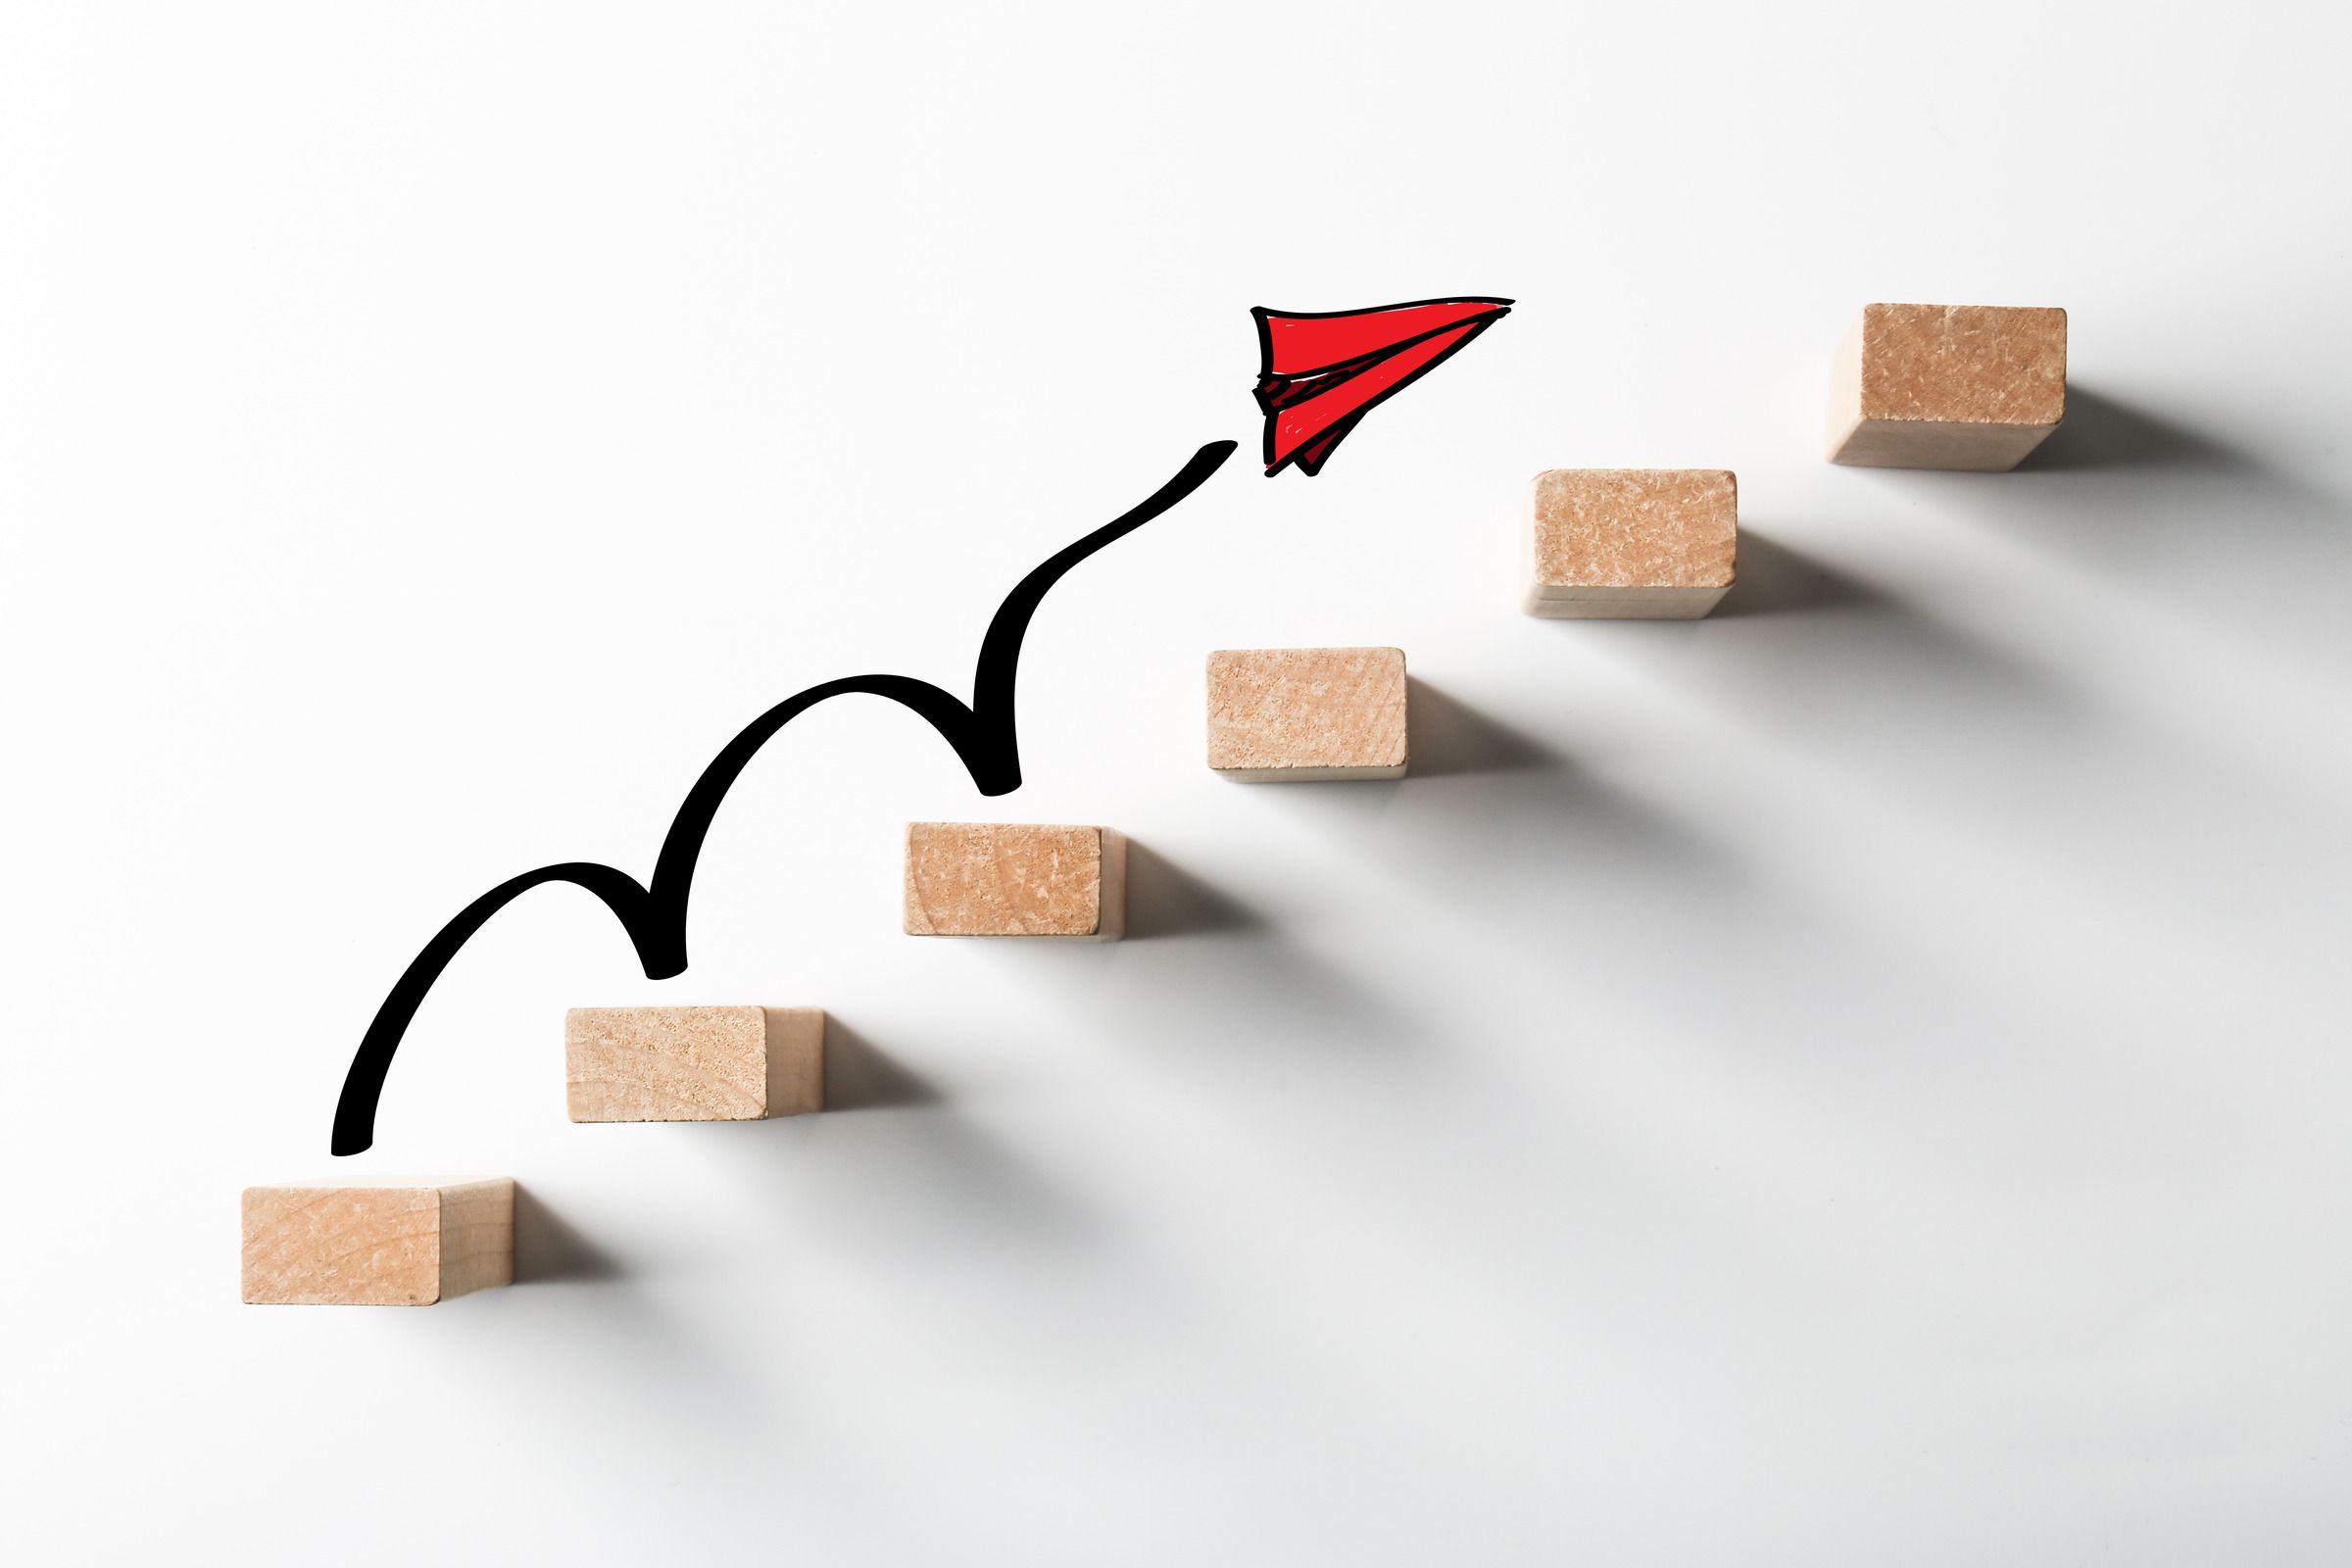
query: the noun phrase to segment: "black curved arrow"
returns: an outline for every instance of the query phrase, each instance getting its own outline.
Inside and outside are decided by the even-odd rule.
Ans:
[[[901,703],[932,725],[955,750],[983,797],[1006,794],[1021,786],[1014,706],[1017,661],[1027,626],[1046,594],[1060,577],[1083,560],[1161,514],[1201,485],[1237,449],[1238,442],[1204,444],[1175,475],[1140,505],[1057,552],[1027,574],[1003,601],[982,640],[969,707],[932,683],[890,673],[849,677],[809,687],[770,709],[742,730],[707,767],[679,808],[662,847],[650,888],[618,869],[597,862],[564,862],[525,872],[483,894],[445,925],[414,959],[379,1006],[348,1069],[335,1113],[331,1149],[340,1157],[371,1147],[376,1107],[391,1061],[416,1011],[452,958],[488,919],[519,895],[545,883],[569,882],[596,895],[621,923],[649,979],[669,979],[687,968],[686,924],[693,875],[707,833],[725,795],[760,748],[797,715],[833,696],[861,692]]]

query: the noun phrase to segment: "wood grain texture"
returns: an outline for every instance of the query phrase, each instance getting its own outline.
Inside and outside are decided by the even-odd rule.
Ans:
[[[1208,767],[1229,779],[1244,782],[1330,781],[1391,779],[1404,776],[1408,766],[1407,675],[1404,654],[1391,647],[1220,650],[1207,656],[1206,755]]]
[[[824,1015],[822,1009],[745,1006],[572,1008],[565,1016],[566,1092],[569,1119],[582,1123],[749,1120],[821,1110]]]
[[[1548,470],[1535,477],[1531,497],[1532,577],[1522,606],[1528,613],[1546,618],[1697,618],[1712,610],[1737,579],[1738,479],[1728,470],[1590,468]]]
[[[1094,826],[916,822],[906,829],[904,897],[904,930],[917,936],[1012,937],[1105,941],[1121,936],[1125,906],[1125,839],[1115,831]]]
[[[245,1189],[242,1199],[242,1298],[252,1304],[427,1305],[513,1281],[514,1182],[502,1178],[467,1182],[424,1183],[383,1180]]]
[[[441,1185],[438,1190],[441,1201],[440,1251],[441,1298],[446,1300],[475,1290],[511,1284],[514,1274],[514,1184],[510,1178]]]
[[[806,1007],[784,1008],[766,1007],[767,1113],[771,1118],[818,1112],[824,1107],[824,1049],[827,1021],[824,1009]]]
[[[1833,368],[1830,429],[1830,461],[1843,465],[2000,471],[2014,467],[2063,422],[2066,408],[2067,316],[2060,308],[1869,304],[1841,345]]]

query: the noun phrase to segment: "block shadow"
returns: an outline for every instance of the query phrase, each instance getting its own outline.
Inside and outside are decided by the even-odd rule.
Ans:
[[[828,1114],[931,1105],[942,1102],[937,1085],[874,1045],[866,1035],[828,1011],[824,1047],[824,1110],[819,1114]]]
[[[2259,619],[2292,606],[2333,624],[2332,578],[2352,567],[2352,530],[2343,526],[2344,502],[2334,489],[2164,415],[2078,386],[2069,389],[2069,418],[2019,469],[2007,504],[1984,509],[1984,521],[2018,540],[2097,560],[2110,575],[2123,565],[2145,579],[2193,592],[2199,612],[2234,608]]]
[[[1576,635],[1607,639],[1611,651],[1684,692],[1734,708],[1750,724],[1840,749],[1850,742],[1858,760],[1871,765],[1936,772],[1996,741],[2004,747],[2040,739],[2063,752],[2082,746],[2084,726],[2103,721],[2079,692],[2049,671],[1893,593],[1743,524],[1738,583],[1713,616],[1686,622],[1556,622]],[[1936,738],[1894,755],[1882,746],[1886,726],[1900,716],[1896,705],[1948,714],[1952,724]]]
[[[2144,409],[2080,384],[2069,384],[2065,422],[2020,465],[2020,472],[2053,472],[2086,470],[2203,468],[2222,472],[2250,473],[2257,467],[2246,453]]]
[[[1448,696],[1440,710],[1452,733],[1438,740],[1439,765],[1407,775],[1389,824],[1398,851],[1439,868],[1493,861],[1493,872],[1539,882],[1565,873],[1587,882],[1594,873],[1653,882],[1661,890],[1725,892],[1734,878],[1732,852],[1718,836],[1608,780],[1546,740]],[[1450,750],[1462,736],[1470,738],[1461,752]]]
[[[1559,755],[1523,731],[1503,723],[1415,675],[1408,677],[1408,779],[1445,778],[1475,774],[1518,772],[1557,765]]]
[[[1539,890],[1532,897],[1557,899],[1560,887],[1590,888],[1596,875],[1640,898],[1726,892],[1738,879],[1730,850],[1718,836],[1606,779],[1544,738],[1416,678],[1409,692],[1412,768],[1402,780],[1332,790],[1305,784],[1259,786],[1299,805],[1299,814],[1361,839],[1411,879],[1435,888],[1483,887],[1491,892]]]
[[[781,1139],[714,1142],[711,1152],[729,1163],[737,1180],[774,1212],[779,1231],[795,1246],[819,1234],[867,1261],[924,1274],[949,1256],[991,1256],[1008,1250],[1042,1259],[1081,1257],[1102,1241],[1104,1225],[1098,1211],[994,1129],[942,1097],[902,1107],[903,1114],[870,1117],[830,1111],[791,1120],[807,1124]]]
[[[1203,1050],[1230,1046],[1261,1053],[1264,1041],[1281,1041],[1287,1058],[1300,1055],[1293,1047],[1313,1046],[1311,1054],[1335,1061],[1383,1060],[1395,1064],[1423,1044],[1401,1009],[1370,992],[1364,979],[1299,942],[1266,911],[1131,839],[1128,936],[1114,946],[1115,981],[1094,989],[1092,1001],[1116,1010],[1131,1006],[1140,987],[1164,1018]],[[1241,789],[1364,797],[1386,795],[1395,781],[1327,785],[1296,783],[1234,785]]]
[[[1132,836],[1127,842],[1127,903],[1124,943],[1258,931],[1269,924],[1262,913],[1191,872]]]
[[[1713,619],[1739,619],[1761,615],[1785,615],[1857,609],[1880,599],[1860,581],[1811,556],[1742,523],[1739,535],[1735,585],[1713,612]]]
[[[1917,592],[1895,592],[1760,534],[1743,534],[1741,582],[1717,616],[1672,626],[1559,622],[1678,695],[1715,707],[1741,730],[1810,756],[1844,778],[1915,810],[1942,813],[2026,857],[2103,886],[2164,885],[2123,824],[2137,820],[2152,834],[2207,797],[2246,800],[2250,790],[2295,800],[2307,781],[2220,752],[2203,733],[2112,697],[2002,619],[1997,578],[1976,581],[1948,608],[1936,598],[1938,580],[1915,564]],[[2143,426],[2125,446],[2170,467],[1983,486],[1983,475],[1870,471],[1890,495],[1924,486],[1966,526],[2000,532],[2040,552],[2091,558],[2112,582],[2127,564],[2135,585],[2183,594],[2185,609],[2210,624],[2235,612],[2258,636],[2334,638],[2331,604],[2290,616],[2282,596],[2338,578],[2319,559],[2352,534],[2339,528],[2335,544],[2276,539],[2277,548],[2249,553],[2214,512],[2255,486],[2194,466],[2243,462],[2216,445],[2179,440],[2166,426]],[[2298,526],[2293,501],[2280,495],[2265,525],[2279,531]],[[2276,561],[2291,554],[2301,587],[2278,584]],[[2236,582],[2233,602],[2219,571],[2263,564]],[[1975,612],[1993,615],[1982,629],[1954,616]],[[2195,841],[2169,852],[2178,872]]]
[[[1078,1253],[1097,1242],[1102,1225],[1092,1209],[963,1107],[937,1081],[874,1043],[864,1031],[827,1012],[824,1109],[813,1114],[695,1129],[711,1157],[728,1167],[731,1183],[756,1196],[787,1234],[825,1237],[877,1267],[925,1269],[948,1253],[979,1255],[1005,1247],[1048,1257]]]
[[[699,1430],[752,1433],[765,1427],[767,1400],[762,1391],[746,1380],[742,1359],[710,1342],[708,1323],[680,1315],[643,1264],[624,1267],[612,1251],[568,1224],[519,1181],[515,1193],[515,1264],[513,1288],[460,1300],[460,1308],[479,1299],[495,1304],[482,1337],[440,1343],[436,1350],[476,1357],[466,1373],[484,1390],[500,1390],[517,1407],[548,1412],[554,1441],[577,1443],[584,1454],[599,1446],[592,1434],[608,1432],[614,1421],[631,1428],[685,1418]],[[498,1300],[518,1288],[569,1284],[594,1287],[593,1300],[565,1301],[561,1294],[521,1290],[511,1302]],[[582,1367],[596,1368],[593,1378],[581,1378]]]
[[[2193,418],[2079,384],[2070,387],[2067,421],[2010,475],[1852,469],[1907,504],[1926,498],[1976,527],[2089,573],[2104,590],[2151,599],[2208,630],[2223,630],[2297,667],[2332,667],[2341,658],[2335,584],[2352,566],[2352,528],[2344,527],[2344,500],[2323,454],[2306,448],[2284,461],[2198,428]]]
[[[622,1272],[612,1256],[560,1217],[519,1181],[514,1188],[514,1284],[518,1285],[607,1281],[620,1277]]]

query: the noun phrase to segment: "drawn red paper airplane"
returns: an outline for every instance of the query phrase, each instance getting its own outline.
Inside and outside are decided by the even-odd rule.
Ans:
[[[1265,418],[1263,454],[1268,477],[1294,464],[1309,477],[1319,472],[1332,452],[1369,412],[1446,360],[1508,312],[1508,298],[1468,297],[1418,301],[1347,312],[1284,313],[1254,308],[1260,350],[1260,377],[1255,396]]]

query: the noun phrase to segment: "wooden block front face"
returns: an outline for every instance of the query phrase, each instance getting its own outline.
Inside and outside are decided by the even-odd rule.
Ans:
[[[1387,779],[1404,776],[1408,760],[1407,681],[1404,655],[1393,647],[1216,651],[1207,660],[1207,761],[1210,769],[1242,782],[1322,781]]]
[[[512,1281],[514,1183],[496,1180],[436,1185],[387,1182],[246,1189],[243,1197],[242,1299],[253,1304],[424,1305]]]
[[[1112,940],[1121,934],[1125,901],[1125,840],[1118,832],[1097,827],[925,822],[909,824],[906,831],[904,928],[908,935]]]
[[[2013,467],[2057,427],[2066,415],[2067,317],[2060,309],[1872,304],[1847,337],[1834,366],[1830,459],[1844,465],[1998,470]]]
[[[1634,469],[1553,469],[1538,475],[1532,492],[1533,580],[1524,605],[1530,614],[1553,618],[1692,618],[1706,614],[1735,581],[1738,511],[1736,475],[1726,470]]]
[[[564,1018],[568,1114],[573,1122],[725,1121],[797,1114],[822,1108],[822,1009],[745,1006],[573,1008]]]

